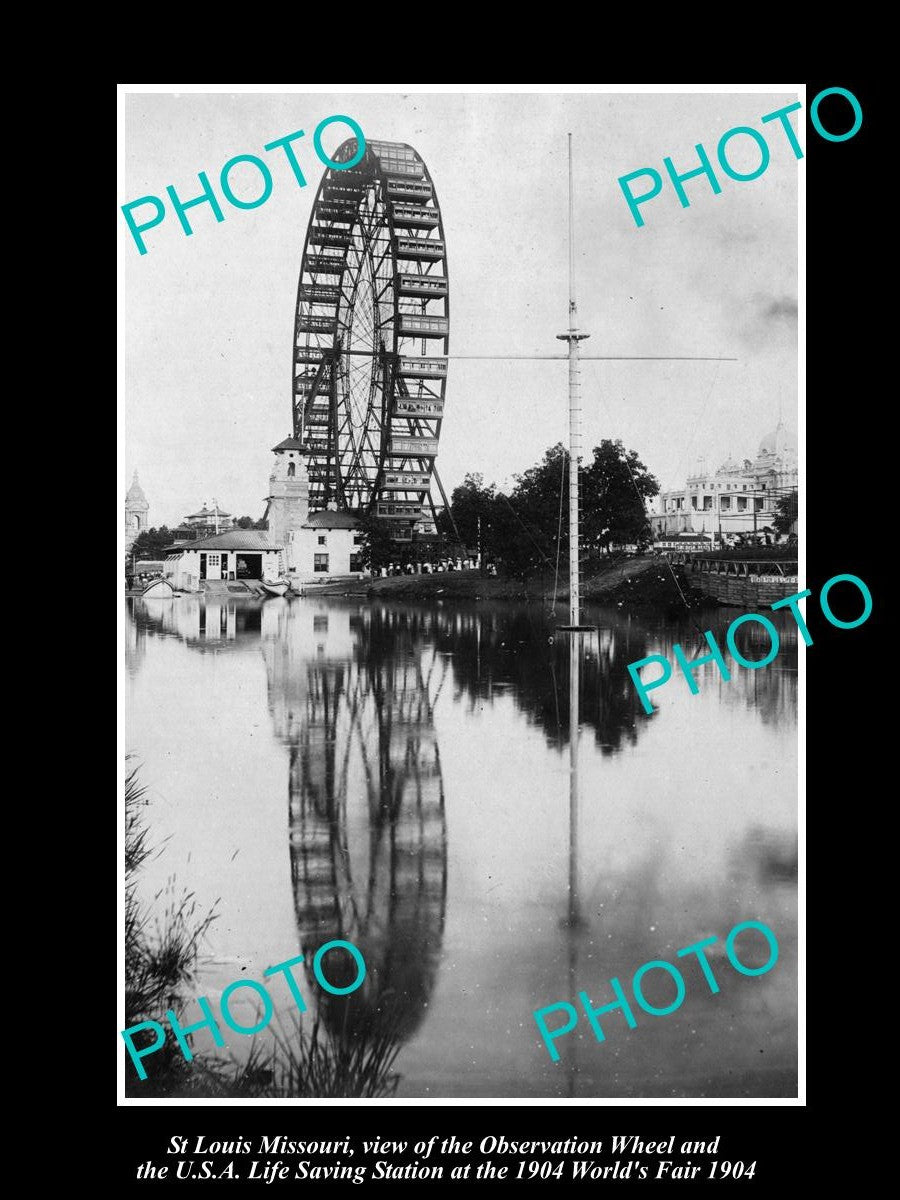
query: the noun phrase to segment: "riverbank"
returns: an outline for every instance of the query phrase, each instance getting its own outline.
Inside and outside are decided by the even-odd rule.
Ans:
[[[611,604],[632,610],[683,611],[686,607],[700,607],[705,599],[690,588],[678,567],[671,568],[664,559],[653,554],[614,560],[606,568],[582,580],[581,597],[583,602]],[[553,587],[548,587],[549,576],[520,580],[512,578],[482,576],[477,572],[452,572],[432,575],[416,575],[373,579],[366,590],[369,596],[394,599],[441,600],[505,600],[521,602],[553,602]],[[569,588],[561,582],[556,595],[557,602],[568,603]]]
[[[584,580],[581,587],[581,597],[584,602],[611,604],[629,611],[659,611],[672,614],[709,605],[711,601],[691,587],[683,570],[657,555],[644,555],[618,561],[605,570]],[[565,597],[568,601],[568,588]]]

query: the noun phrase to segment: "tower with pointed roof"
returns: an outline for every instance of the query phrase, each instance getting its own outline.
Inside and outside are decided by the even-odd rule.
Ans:
[[[139,482],[137,471],[135,471],[131,485],[127,491],[125,503],[125,531],[126,553],[130,551],[131,547],[138,535],[149,527],[149,504]]]
[[[285,439],[273,448],[274,461],[269,480],[269,491],[265,516],[270,540],[285,547],[289,544],[289,531],[300,529],[307,520],[309,507],[309,484],[304,447],[301,440],[291,437]]]

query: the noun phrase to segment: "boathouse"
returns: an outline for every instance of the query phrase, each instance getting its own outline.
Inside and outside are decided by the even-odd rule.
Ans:
[[[257,530],[233,530],[225,533],[169,547],[166,556],[165,575],[177,589],[188,591],[201,591],[205,582],[223,581],[278,580],[285,572],[284,546],[271,538],[268,532]]]

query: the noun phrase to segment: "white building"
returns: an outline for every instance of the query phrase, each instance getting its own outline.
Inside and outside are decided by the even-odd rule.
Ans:
[[[797,447],[781,420],[775,430],[762,439],[755,461],[730,458],[713,473],[704,469],[702,463],[688,478],[684,488],[661,493],[659,500],[660,511],[649,518],[657,538],[679,533],[708,533],[724,537],[729,534],[755,532],[773,524],[778,500],[798,487]]]
[[[362,537],[357,519],[350,513],[327,509],[309,515],[300,529],[290,531],[289,556],[292,574],[305,583],[330,576],[362,575],[363,571],[360,560],[360,554]]]

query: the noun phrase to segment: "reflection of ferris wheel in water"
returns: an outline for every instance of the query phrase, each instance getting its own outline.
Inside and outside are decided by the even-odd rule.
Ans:
[[[303,951],[335,937],[351,941],[364,952],[369,969],[360,1009],[389,990],[409,1012],[400,1026],[421,1020],[420,1004],[430,990],[440,951],[446,898],[447,840],[442,773],[432,710],[446,678],[447,662],[432,652],[424,662],[420,652],[402,662],[357,660],[309,664],[302,725],[292,739],[290,762],[291,870]]]
[[[436,515],[431,495],[432,476],[444,493],[434,469],[443,414],[449,340],[449,288],[441,213],[428,170],[419,155],[408,145],[368,141],[360,160],[354,137],[337,148],[332,161],[353,165],[326,170],[318,191],[306,235],[297,300],[294,360],[294,434],[306,447],[312,511],[329,504],[388,519],[398,539],[408,541],[415,527],[426,528]]]

